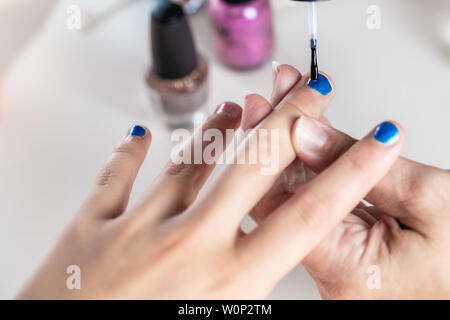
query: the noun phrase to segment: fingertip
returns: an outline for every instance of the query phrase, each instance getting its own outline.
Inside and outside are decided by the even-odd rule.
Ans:
[[[285,64],[278,66],[276,75],[274,81],[274,93],[279,90],[279,93],[284,93],[284,95],[292,88],[302,79],[302,75],[300,71],[290,65]]]
[[[244,91],[244,102],[247,98],[247,97],[251,96],[256,94],[256,93],[249,90],[245,90],[247,91]]]
[[[243,130],[246,130],[252,128],[258,124],[268,115],[272,112],[273,108],[271,103],[267,101],[264,97],[258,94],[253,93],[246,95],[244,104],[244,108],[242,118],[242,123],[241,125]]]
[[[334,97],[335,92],[334,89],[334,85],[330,77],[324,73],[320,73],[318,81],[311,81],[309,74],[308,74],[301,79],[289,93],[283,101],[282,104],[286,104],[289,108],[294,110],[294,114],[301,115],[306,115],[312,118],[319,119],[331,102]]]
[[[292,66],[288,64],[279,64],[277,68],[277,76],[282,76],[280,77],[298,81],[302,76],[301,72],[299,70]]]
[[[404,129],[402,125],[396,121],[392,120],[388,120],[387,122],[394,124],[399,131],[400,135],[400,142],[403,143],[406,141],[406,134]]]
[[[404,130],[400,124],[394,121],[384,121],[377,126],[373,131],[372,136],[375,141],[380,145],[387,147],[396,146],[403,146],[405,139],[405,135]]]
[[[266,98],[259,94],[255,93],[250,93],[245,96],[244,105],[244,110],[248,109],[252,109],[256,106],[262,103],[271,105],[270,104]],[[272,105],[271,108],[272,110]]]
[[[279,71],[279,67],[282,65],[280,63],[276,61],[272,61],[272,69],[273,77],[276,78]]]
[[[237,104],[233,102],[228,101],[221,104],[216,108],[215,113],[217,115],[224,116],[230,119],[235,121],[241,118],[243,109]]]
[[[142,125],[134,125],[130,127],[127,133],[127,136],[134,137],[139,137],[141,138],[145,136],[150,132],[148,128]]]
[[[327,96],[334,95],[335,91],[335,86],[334,82],[330,76],[324,72],[320,72],[319,75],[318,80],[313,80],[308,77],[309,81],[308,79],[307,85],[314,90],[323,96]]]
[[[243,108],[244,110],[250,108],[260,100],[265,98],[258,94],[254,92],[249,91],[245,91],[244,94],[244,106]]]
[[[335,89],[335,84],[333,78],[327,73],[323,71],[320,71],[319,74],[324,75],[322,76],[326,77],[333,89],[334,91]]]
[[[284,64],[282,65],[278,65],[274,80],[272,96],[271,100],[273,105],[277,105],[302,78],[302,74],[297,69],[290,65]]]
[[[130,142],[136,142],[143,143],[146,147],[150,145],[152,139],[152,135],[150,129],[147,127],[143,125],[138,124],[136,125],[132,125],[127,132],[127,134],[124,140],[125,143]]]

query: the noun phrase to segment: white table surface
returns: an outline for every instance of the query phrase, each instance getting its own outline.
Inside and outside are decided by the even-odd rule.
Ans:
[[[171,147],[169,132],[153,112],[147,98],[143,77],[149,63],[148,48],[148,14],[151,2],[139,1],[127,7],[90,32],[70,31],[66,28],[66,10],[69,4],[84,2],[61,0],[36,35],[16,56],[7,73],[1,78],[0,147],[0,298],[11,298],[43,257],[65,223],[69,220],[84,197],[97,170],[130,125],[138,122],[150,127],[154,136],[151,150],[136,182],[131,202],[141,195],[168,158]],[[405,127],[408,139],[404,154],[413,159],[446,168],[450,168],[450,103],[450,0],[341,0],[319,4],[320,67],[333,76],[337,86],[336,98],[326,114],[335,126],[359,138],[378,122],[387,119],[395,119]],[[218,63],[211,52],[211,32],[207,15],[203,12],[193,17],[192,22],[199,48],[210,59],[211,91],[208,105],[210,109],[226,99],[242,103],[244,90],[249,90],[269,96],[271,85],[271,61],[261,68],[248,72],[231,71]],[[277,47],[273,58],[279,62],[292,64],[303,70],[308,69],[309,57],[305,6],[301,4],[284,6],[283,0],[276,0],[278,4],[275,14]],[[319,298],[313,282],[301,266],[287,276],[272,293],[271,298]],[[368,30],[366,26],[366,8],[373,4],[379,5],[382,11],[382,30]],[[26,24],[35,12],[29,11],[20,21]],[[13,40],[16,29],[10,31]]]

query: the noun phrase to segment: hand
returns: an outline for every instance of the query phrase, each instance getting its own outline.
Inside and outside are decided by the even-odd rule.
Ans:
[[[401,298],[450,298],[450,269],[448,265],[450,250],[446,249],[449,238],[450,172],[423,165],[400,157],[386,177],[365,198],[376,206],[367,206],[361,203],[304,259],[303,263],[316,282],[322,298],[341,299],[382,298],[386,299]],[[314,115],[315,119],[304,117],[294,126],[292,142],[298,156],[296,161],[281,174],[277,182],[250,213],[256,222],[263,222],[277,208],[293,195],[310,178],[326,169],[355,144],[356,140],[330,127],[328,119]],[[246,100],[243,123],[256,123],[270,113],[272,104],[286,98],[300,78],[299,73],[290,66],[274,64],[274,89],[270,103],[257,94],[249,95]],[[375,276],[380,276],[380,283],[376,282]],[[348,177],[344,177],[341,182],[347,181]],[[363,163],[360,169],[365,169]]]
[[[365,199],[374,206],[367,206],[362,203],[321,242],[303,262],[317,284],[322,297],[337,299],[450,299],[450,249],[448,245],[450,239],[450,172],[400,158],[382,181],[374,187]],[[294,145],[299,158],[310,168],[319,173],[326,169],[352,146],[357,140],[328,126],[305,117],[305,121],[299,123],[308,133],[304,136],[308,139],[294,139]]]
[[[233,163],[225,165],[215,182],[196,200],[198,193],[213,169],[215,164],[175,164],[170,162],[144,199],[134,208],[126,210],[130,190],[150,144],[150,131],[142,127],[134,127],[114,152],[98,175],[90,194],[45,261],[20,294],[18,298],[102,298],[148,298],[169,299],[262,298],[267,296],[276,283],[313,249],[326,234],[331,231],[387,172],[400,154],[403,144],[403,138],[393,145],[387,146],[375,141],[372,133],[349,149],[347,153],[311,182],[305,185],[253,231],[245,235],[240,229],[241,220],[261,199],[281,174],[296,157],[291,141],[291,129],[295,121],[306,114],[319,117],[333,97],[334,91],[324,92],[307,85],[308,78],[297,73],[299,78],[289,96],[277,104],[276,110],[262,120],[240,144]],[[231,102],[220,106],[196,135],[203,134],[208,129],[217,129],[221,132],[239,126],[241,109]],[[258,157],[256,163],[236,161],[251,151],[251,142],[255,140],[274,147],[270,157]],[[66,285],[68,265],[78,265],[81,271],[81,290],[67,290]],[[195,154],[195,137],[182,150],[182,154]],[[261,173],[263,168],[273,165],[274,159],[280,159],[271,175]],[[331,90],[330,81],[324,76],[321,84]],[[279,139],[263,134],[275,130]],[[203,143],[203,152],[209,143]]]

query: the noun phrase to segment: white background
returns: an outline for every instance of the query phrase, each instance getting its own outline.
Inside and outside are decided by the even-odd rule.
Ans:
[[[86,4],[101,0],[60,1],[45,20],[43,15],[49,11],[51,0],[0,0],[0,5],[25,5],[0,17],[0,112],[0,298],[11,298],[43,257],[63,226],[71,217],[84,197],[97,170],[112,149],[132,124],[141,123],[152,128],[153,142],[149,155],[136,182],[131,202],[142,194],[168,158],[171,147],[169,134],[149,104],[143,78],[149,64],[148,17],[152,2],[141,0],[133,3],[90,31],[71,31],[66,28],[66,10],[70,3]],[[405,127],[408,139],[404,154],[410,158],[441,167],[450,168],[450,71],[450,0],[335,0],[319,4],[319,62],[321,68],[333,76],[337,87],[336,97],[327,113],[334,126],[360,138],[381,120],[395,119]],[[206,13],[202,12],[191,19],[199,50],[208,57],[211,71],[209,109],[226,99],[242,103],[244,90],[248,90],[269,96],[271,88],[271,68],[270,61],[259,69],[248,72],[231,71],[218,63],[211,51],[211,29]],[[309,65],[306,12],[306,4],[276,0],[275,20],[277,47],[273,59],[306,70]],[[272,293],[271,298],[319,298],[313,282],[302,268],[298,267],[289,274]],[[368,5],[378,4],[382,11],[381,30],[368,30],[366,26]],[[42,28],[36,27],[40,20]]]

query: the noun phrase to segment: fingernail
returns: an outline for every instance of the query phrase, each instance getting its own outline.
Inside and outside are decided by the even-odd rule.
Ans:
[[[312,156],[320,156],[322,150],[326,144],[329,139],[329,136],[324,125],[318,121],[304,116],[303,115],[297,123],[297,127],[295,129],[295,134],[296,146],[300,151],[308,154]]]
[[[233,119],[237,119],[240,116],[241,112],[241,108],[236,105],[235,103],[227,102],[218,106],[217,110],[216,111],[217,114],[222,114],[227,116]]]
[[[375,139],[385,145],[390,146],[395,144],[399,142],[400,138],[400,133],[398,129],[393,123],[389,122],[383,122],[383,123],[379,125],[375,131],[374,136]]]
[[[142,137],[146,135],[146,129],[138,125],[134,125],[131,129],[129,135],[132,136]]]
[[[318,80],[313,80],[309,79],[308,86],[315,90],[324,96],[327,96],[333,89],[331,84],[327,77],[319,73]]]
[[[254,92],[247,90],[244,92],[244,98],[245,98],[250,95],[255,94]]]
[[[278,73],[279,69],[279,68],[281,64],[280,63],[276,61],[272,61],[272,67],[273,75],[275,78]]]

